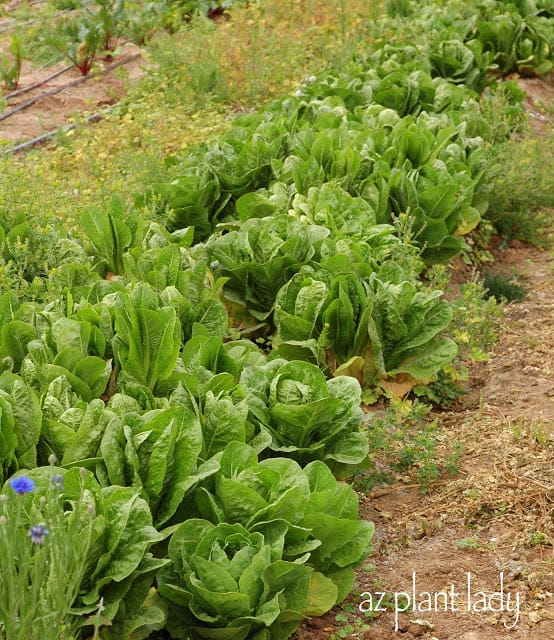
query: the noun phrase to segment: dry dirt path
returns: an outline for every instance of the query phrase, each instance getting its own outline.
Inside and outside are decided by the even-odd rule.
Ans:
[[[374,576],[360,577],[364,591],[409,592],[412,608],[396,618],[393,612],[382,615],[363,636],[367,640],[423,637],[441,640],[554,639],[554,357],[554,260],[550,252],[519,246],[503,251],[498,265],[516,265],[528,290],[525,301],[508,305],[501,327],[501,336],[487,363],[475,367],[472,373],[472,389],[456,410],[441,416],[446,436],[464,443],[458,476],[423,496],[418,489],[397,490],[365,500],[366,514],[374,520],[377,530],[375,552],[370,561],[376,566]],[[502,588],[502,597],[489,598]],[[399,609],[407,606],[398,597]]]

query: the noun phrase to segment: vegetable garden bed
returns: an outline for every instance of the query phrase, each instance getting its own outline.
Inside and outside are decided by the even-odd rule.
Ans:
[[[484,358],[486,318],[473,330],[471,312],[493,314],[494,303],[475,302],[484,291],[471,282],[450,302],[441,291],[449,282],[445,265],[460,254],[468,261],[485,252],[482,234],[495,223],[500,152],[523,123],[522,91],[501,76],[513,73],[548,73],[552,65],[553,9],[549,3],[453,5],[409,2],[391,2],[370,47],[302,83],[295,94],[235,118],[217,140],[168,157],[155,179],[142,185],[132,204],[115,194],[79,211],[80,234],[65,236],[55,229],[37,235],[25,213],[3,217],[0,232],[5,273],[19,264],[20,285],[0,295],[0,415],[3,494],[0,517],[2,586],[0,630],[10,640],[39,632],[41,637],[285,639],[305,620],[328,615],[297,632],[321,637],[387,633],[386,626],[368,628],[355,609],[364,574],[354,571],[383,540],[381,515],[389,493],[409,501],[420,500],[404,488],[386,490],[367,505],[354,490],[369,482],[389,437],[398,432],[400,455],[420,463],[419,483],[432,489],[441,471],[425,453],[439,445],[457,470],[456,450],[434,436],[423,398],[434,402],[456,398],[467,360]],[[530,478],[541,495],[540,527],[532,540],[550,547],[548,478]],[[419,637],[440,623],[401,618],[391,604],[395,632]],[[23,257],[47,251],[45,267]],[[422,524],[426,539],[445,522]],[[503,478],[517,483],[526,477],[507,469]],[[552,434],[541,431],[533,436],[548,445]],[[351,625],[337,630],[329,616]],[[416,33],[432,34],[427,40],[413,40]],[[79,547],[82,557],[62,551]],[[397,555],[406,570],[410,558]]]

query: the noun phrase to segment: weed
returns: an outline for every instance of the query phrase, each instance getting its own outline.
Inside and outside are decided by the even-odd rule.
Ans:
[[[485,289],[485,298],[493,298],[499,302],[518,302],[524,299],[526,295],[526,288],[519,284],[516,277],[512,274],[501,273],[493,274],[488,271],[484,273],[484,280],[483,285]]]
[[[523,137],[515,136],[501,145],[496,159],[499,168],[490,197],[490,204],[487,216],[493,223],[499,233],[506,239],[506,243],[515,238],[537,246],[548,247],[548,231],[551,227],[552,221],[551,216],[543,211],[554,203],[554,186],[551,179],[554,168],[554,155],[553,148],[554,134],[550,133],[545,136],[534,133],[529,128]]]
[[[432,403],[437,406],[446,406],[466,393],[462,384],[467,381],[469,376],[468,363],[488,360],[487,353],[497,340],[497,326],[502,313],[502,307],[494,297],[487,297],[484,284],[475,277],[459,287],[458,297],[453,301],[453,317],[448,330],[459,348],[456,360],[438,374],[436,382],[415,387],[414,392],[416,396]],[[431,284],[446,287],[447,272],[441,268],[435,268],[431,275]]]
[[[529,535],[529,545],[534,546],[549,545],[550,541],[549,536],[544,533],[540,531],[536,531]]]
[[[459,442],[453,442],[445,453],[439,447],[439,425],[437,421],[429,419],[430,406],[418,400],[403,400],[392,398],[388,407],[378,414],[370,414],[367,429],[372,466],[367,470],[361,471],[353,477],[354,487],[359,491],[367,493],[376,486],[384,484],[391,484],[398,475],[408,473],[421,485],[422,491],[426,492],[443,472],[452,475],[457,473],[462,448]]]
[[[342,612],[335,615],[335,621],[343,625],[335,632],[330,635],[330,640],[340,640],[355,635],[362,634],[370,629],[368,622],[371,618],[376,617],[377,613],[370,610],[361,614],[356,606],[349,604],[342,604]]]
[[[495,299],[486,299],[484,286],[475,278],[460,287],[459,295],[454,305],[453,331],[455,340],[462,345],[462,352],[464,356],[468,356],[471,360],[482,360],[488,350],[494,345],[498,338],[497,331],[497,325],[503,311]]]
[[[388,1],[384,4],[388,14],[393,17],[398,17],[403,18],[408,17],[413,14],[413,10],[412,3],[408,0],[386,0]]]
[[[550,443],[552,433],[552,429],[546,425],[540,420],[534,420],[528,421],[524,418],[519,418],[516,420],[510,422],[510,428],[515,440],[526,440],[532,443],[540,446],[544,446]]]
[[[25,54],[23,37],[19,33],[12,36],[8,48],[8,54],[0,49],[0,78],[2,78],[4,84],[4,88],[8,91],[14,90],[18,87],[22,64]]]
[[[479,550],[480,540],[478,535],[473,535],[469,537],[456,540],[456,546],[461,549],[466,550]]]

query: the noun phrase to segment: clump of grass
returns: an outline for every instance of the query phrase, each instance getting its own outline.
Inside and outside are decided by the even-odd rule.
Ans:
[[[487,271],[484,275],[484,281],[483,285],[485,289],[485,297],[489,299],[493,298],[499,302],[518,302],[524,299],[526,295],[526,288],[517,282],[516,276],[512,274],[507,274],[503,272],[493,274]]]

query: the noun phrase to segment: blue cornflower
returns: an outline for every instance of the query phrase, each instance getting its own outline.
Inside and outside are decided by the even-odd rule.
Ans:
[[[33,480],[25,476],[20,476],[10,480],[9,484],[19,495],[24,494],[30,492],[35,488],[35,484]]]
[[[49,531],[46,529],[45,525],[41,523],[42,524],[35,525],[30,528],[29,533],[31,537],[33,542],[37,544],[42,544],[46,536],[49,535]]]
[[[64,486],[63,477],[60,475],[53,475],[51,479],[51,487],[54,489],[58,489],[62,491]]]

